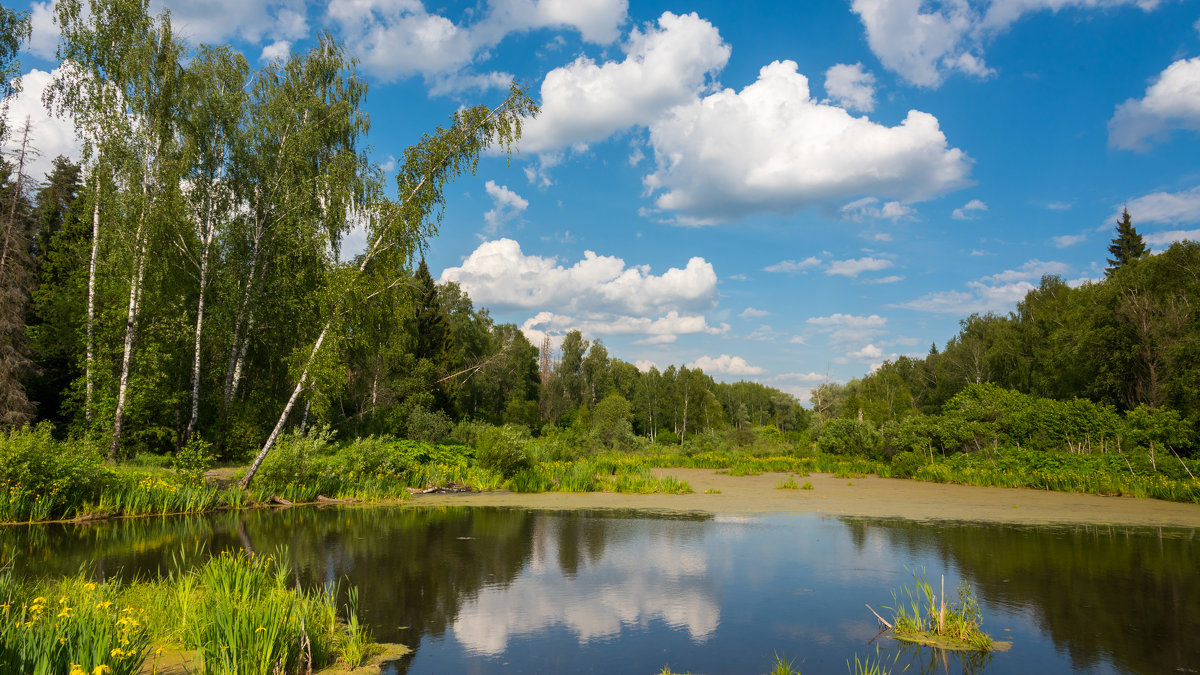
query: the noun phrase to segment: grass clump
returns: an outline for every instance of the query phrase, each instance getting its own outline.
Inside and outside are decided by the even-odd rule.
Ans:
[[[989,652],[993,647],[992,637],[980,629],[981,613],[979,605],[970,586],[963,582],[959,584],[957,591],[958,602],[946,603],[943,576],[940,598],[924,575],[913,573],[916,589],[904,588],[906,598],[901,600],[897,594],[893,594],[895,617],[892,626],[894,636],[900,640],[935,645],[947,649]]]
[[[814,488],[811,482],[807,481],[805,481],[801,487],[801,489],[806,490],[813,490]]]
[[[786,481],[781,481],[776,484],[776,489],[788,489],[792,490],[799,489],[799,486],[796,482],[794,476],[790,476]]]

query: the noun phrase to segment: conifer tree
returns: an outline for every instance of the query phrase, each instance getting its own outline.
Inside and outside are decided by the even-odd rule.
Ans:
[[[1122,217],[1117,222],[1117,234],[1108,248],[1109,253],[1114,257],[1106,259],[1110,266],[1106,270],[1106,276],[1110,276],[1118,269],[1135,260],[1145,257],[1148,252],[1141,236],[1133,225],[1127,209],[1123,209]]]

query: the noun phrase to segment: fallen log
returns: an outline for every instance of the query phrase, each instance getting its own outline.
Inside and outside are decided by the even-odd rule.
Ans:
[[[411,487],[405,489],[411,494],[455,493],[469,493],[478,492],[473,488],[465,484],[454,482],[450,482],[445,486],[429,485],[424,489],[413,488]]]

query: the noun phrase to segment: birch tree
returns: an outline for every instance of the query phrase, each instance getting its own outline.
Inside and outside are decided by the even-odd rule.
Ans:
[[[367,226],[369,247],[353,266],[337,279],[338,284],[331,288],[323,327],[301,365],[291,394],[275,426],[241,482],[243,488],[249,484],[278,437],[309,378],[310,371],[331,331],[348,295],[353,292],[369,298],[383,289],[360,288],[359,283],[373,276],[367,273],[372,266],[400,268],[410,263],[414,252],[421,249],[426,238],[435,233],[445,201],[444,188],[449,181],[465,172],[473,173],[484,150],[495,145],[508,152],[519,137],[523,119],[537,112],[536,104],[515,83],[506,100],[497,107],[477,106],[456,111],[448,128],[439,128],[405,151],[404,161],[397,175],[398,199],[390,200],[378,193],[364,194],[365,199],[354,205],[357,213]]]
[[[234,216],[237,198],[228,171],[244,123],[246,96],[244,89],[248,68],[245,59],[227,47],[217,48],[202,46],[185,74],[187,85],[183,123],[184,160],[188,168],[187,183],[187,200],[191,230],[186,239],[180,231],[176,243],[197,273],[197,293],[190,394],[190,410],[184,439],[190,438],[196,429],[200,411],[204,327],[213,260],[218,235],[226,232]]]

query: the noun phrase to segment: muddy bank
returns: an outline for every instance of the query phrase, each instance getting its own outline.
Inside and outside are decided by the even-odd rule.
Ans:
[[[796,484],[812,483],[813,490],[775,488],[789,477],[787,473],[766,473],[756,476],[731,476],[706,469],[657,469],[656,475],[674,475],[689,482],[695,493],[686,495],[639,495],[608,493],[554,493],[520,494],[506,491],[464,495],[418,495],[404,502],[411,505],[465,505],[522,507],[538,509],[639,509],[740,514],[771,513],[807,513],[844,516],[895,517],[917,520],[958,520],[1029,524],[1070,523],[1175,527],[1200,527],[1200,505],[1155,500],[1006,488],[940,484],[872,476],[845,480],[825,473],[796,478]],[[705,494],[709,490],[719,490],[720,494]]]

